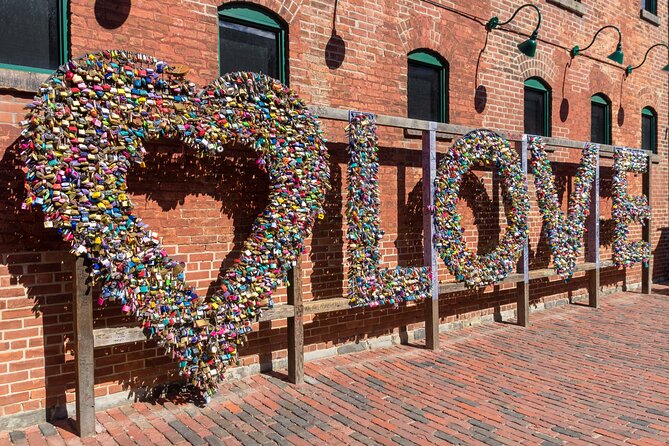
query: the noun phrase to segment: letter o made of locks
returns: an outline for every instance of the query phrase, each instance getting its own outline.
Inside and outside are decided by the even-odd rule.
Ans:
[[[294,264],[317,217],[322,217],[322,206],[329,183],[328,157],[319,124],[296,94],[280,82],[263,75],[243,72],[227,74],[201,90],[183,78],[186,70],[170,66],[150,56],[122,51],[106,51],[85,56],[61,66],[41,87],[26,118],[21,146],[26,165],[27,204],[43,210],[46,227],[54,227],[72,246],[73,252],[91,259],[91,277],[102,284],[101,301],[120,301],[123,310],[140,318],[147,333],[156,338],[179,363],[181,373],[202,390],[213,391],[226,365],[236,361],[236,350],[266,301],[271,304],[271,293],[285,282],[287,272]],[[256,219],[236,264],[224,273],[219,291],[205,298],[197,295],[185,282],[184,265],[170,259],[156,235],[133,212],[133,205],[127,193],[126,174],[133,164],[143,164],[143,140],[177,139],[201,153],[215,155],[231,142],[252,147],[258,155],[257,163],[271,178],[268,205]]]
[[[457,139],[440,161],[435,180],[435,206],[434,213],[435,235],[434,239],[437,250],[452,274],[460,281],[472,288],[484,287],[495,283],[507,276],[514,269],[528,235],[527,217],[529,210],[529,201],[526,177],[521,168],[517,154],[509,145],[507,141],[492,131],[484,130],[475,130]],[[492,164],[497,168],[501,177],[503,194],[507,219],[507,226],[495,250],[482,256],[475,255],[467,249],[457,209],[458,196],[463,176],[474,164]]]

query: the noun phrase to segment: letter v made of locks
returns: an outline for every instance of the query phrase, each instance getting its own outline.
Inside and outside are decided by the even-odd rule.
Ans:
[[[328,156],[319,124],[296,94],[278,81],[259,74],[242,72],[227,74],[200,90],[183,77],[184,73],[151,56],[123,51],[102,51],[65,63],[41,86],[26,117],[20,144],[26,165],[27,204],[43,210],[46,227],[55,227],[77,255],[90,257],[92,263],[91,278],[103,284],[99,302],[119,301],[123,310],[140,318],[147,333],[156,339],[179,364],[180,372],[194,385],[209,393],[213,392],[226,365],[236,362],[238,347],[260,312],[263,301],[270,304],[273,291],[286,282],[287,271],[294,265],[317,217],[322,218],[324,196],[329,187]],[[235,264],[224,273],[218,292],[203,298],[185,283],[184,265],[170,259],[159,239],[134,212],[127,190],[126,175],[133,164],[144,165],[144,140],[177,139],[204,155],[218,155],[229,142],[252,147],[258,155],[257,165],[269,175],[271,187],[267,207],[259,214]]]

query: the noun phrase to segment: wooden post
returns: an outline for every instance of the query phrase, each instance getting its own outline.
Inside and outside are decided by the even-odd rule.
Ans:
[[[288,378],[291,383],[296,384],[300,384],[304,382],[304,343],[303,320],[303,309],[302,276],[301,259],[298,255],[297,263],[290,271],[288,277],[289,282],[288,291],[288,304],[294,306],[294,316],[288,318],[287,322],[288,332]]]
[[[594,183],[591,189],[591,203],[590,207],[591,211],[588,218],[587,225],[588,249],[586,256],[586,262],[595,262],[596,267],[588,272],[588,296],[589,306],[595,308],[599,308],[600,284],[600,222],[599,218],[600,192],[600,149],[597,145],[597,152]]]
[[[523,275],[523,280],[518,282],[516,286],[517,294],[517,324],[524,327],[529,326],[529,266],[529,234],[523,246],[523,253],[520,268]],[[528,167],[528,135],[523,135],[521,145],[521,167],[527,179]]]
[[[429,267],[432,275],[429,298],[425,303],[425,331],[426,347],[432,350],[439,349],[439,300],[437,255],[434,245],[434,225],[432,215],[432,211],[434,204],[434,183],[436,176],[436,122],[430,122],[429,130],[423,131],[422,136],[423,212],[423,231],[424,265]]]
[[[652,271],[653,267],[652,244],[652,219],[648,218],[644,224],[642,234],[644,241],[650,244],[651,248],[651,254],[647,263],[642,266],[642,294],[651,294],[652,290]],[[652,170],[653,166],[652,159],[652,155],[648,155],[648,166],[646,174],[643,177],[643,192],[647,197],[652,212]]]
[[[80,437],[89,437],[95,435],[95,407],[94,384],[94,351],[92,289],[87,283],[89,275],[89,262],[82,257],[77,257],[75,265],[74,280],[74,294],[73,298],[76,365],[76,426]]]

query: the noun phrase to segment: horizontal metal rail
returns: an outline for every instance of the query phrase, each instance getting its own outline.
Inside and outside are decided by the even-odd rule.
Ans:
[[[427,131],[431,129],[430,125],[435,123],[429,121],[379,114],[375,114],[376,125],[410,130]],[[341,121],[348,121],[349,111],[342,109],[326,106],[312,105],[308,108],[320,118]],[[447,123],[436,123],[436,133],[452,136],[461,136],[477,128],[473,127]],[[561,138],[551,137],[541,137],[547,146],[565,148],[582,149],[586,142]],[[506,139],[513,142],[522,142],[523,133],[513,133],[502,130],[492,129]],[[614,145],[600,144],[600,153],[613,155]],[[654,154],[648,150],[639,149],[648,154],[654,162],[659,162],[659,156]]]
[[[93,330],[94,344],[96,348],[123,344],[135,342],[146,341],[147,337],[141,329],[135,326],[118,326],[116,327],[102,328]],[[305,301],[303,305],[305,315],[311,315],[337,311],[343,311],[351,309],[348,298],[332,298],[328,299]],[[270,309],[264,310],[259,322],[286,319],[294,316],[294,306],[287,304],[279,303]],[[455,293],[468,290],[462,282],[439,283],[439,294]],[[531,280],[558,276],[552,268],[530,270],[529,276]],[[513,273],[495,285],[508,284],[523,281],[523,273]],[[584,272],[596,269],[596,262],[587,262],[577,265],[575,272]],[[600,268],[606,268],[614,266],[612,259],[600,262]]]

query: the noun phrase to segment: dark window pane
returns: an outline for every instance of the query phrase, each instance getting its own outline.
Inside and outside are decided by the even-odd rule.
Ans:
[[[221,20],[219,24],[220,49],[220,74],[238,71],[247,71],[260,72],[275,78],[279,77],[278,39],[277,32]]]
[[[607,137],[607,116],[606,116],[608,107],[602,104],[592,103],[591,106],[591,141],[597,143],[608,144]]]
[[[657,14],[657,1],[655,0],[643,0],[643,9],[644,9],[649,12],[655,14]]]
[[[60,58],[60,39],[58,6],[59,0],[0,0],[0,15],[3,19],[0,28],[0,63],[47,69],[54,69],[59,66]]]
[[[656,152],[655,142],[657,129],[656,128],[656,120],[654,116],[642,115],[642,148],[647,150],[651,150],[654,152]]]
[[[546,121],[545,123],[546,113],[546,93],[529,88],[526,88],[524,98],[524,130],[527,134],[547,136],[545,133]]]
[[[408,115],[410,118],[434,121],[438,122],[441,120],[440,115],[440,103],[441,99],[440,84],[440,69],[419,64],[415,64],[410,61],[408,67]]]

